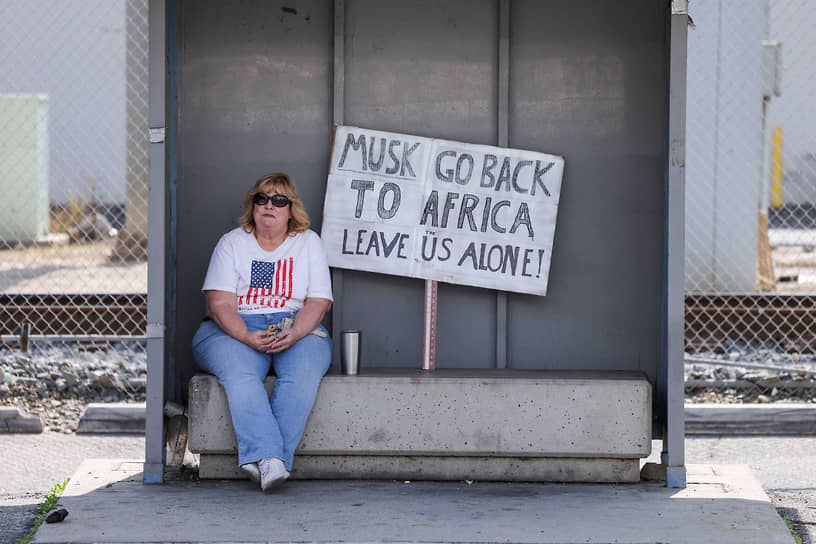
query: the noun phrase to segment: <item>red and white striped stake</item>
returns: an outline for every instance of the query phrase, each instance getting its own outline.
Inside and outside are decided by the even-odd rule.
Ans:
[[[423,370],[435,370],[437,314],[437,281],[431,280],[426,280],[425,285],[424,327],[424,338],[423,361],[422,366]]]

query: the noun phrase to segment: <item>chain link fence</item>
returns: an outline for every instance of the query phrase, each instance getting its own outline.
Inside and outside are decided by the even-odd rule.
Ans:
[[[816,401],[816,320],[816,116],[811,103],[816,90],[816,13],[811,2],[799,0],[692,0],[689,9],[691,18],[688,39],[686,244],[686,397],[693,402],[741,402]]]
[[[816,109],[810,106],[816,90],[816,11],[810,2],[799,0],[691,0],[688,46],[686,282],[686,390],[690,401],[745,402],[816,399],[816,206]],[[76,351],[101,351],[110,360],[143,360],[147,282],[147,0],[1,0],[0,11],[0,336],[8,339],[30,333],[29,351],[54,360],[54,345],[63,345],[77,359]],[[21,346],[0,342],[0,368],[22,373],[16,354]],[[131,373],[129,396],[141,378],[138,369]],[[38,374],[53,374],[53,364],[39,367]]]
[[[0,271],[0,399],[30,398],[42,402],[61,402],[71,395],[87,400],[138,400],[144,392],[147,273],[147,108],[148,0],[0,0]]]

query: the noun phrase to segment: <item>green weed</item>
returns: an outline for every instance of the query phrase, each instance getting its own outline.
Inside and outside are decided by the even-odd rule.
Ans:
[[[69,481],[69,478],[61,483],[57,483],[49,493],[45,500],[35,509],[31,512],[38,514],[33,526],[25,538],[18,539],[18,544],[29,544],[40,526],[45,520],[49,512],[57,508],[60,497]]]
[[[802,538],[795,533],[792,523],[787,516],[783,516],[783,519],[792,535],[796,544],[803,544],[803,542]]]

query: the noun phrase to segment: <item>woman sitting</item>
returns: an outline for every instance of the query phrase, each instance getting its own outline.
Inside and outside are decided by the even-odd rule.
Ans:
[[[240,226],[221,237],[212,254],[203,287],[207,314],[193,340],[194,359],[200,368],[215,375],[225,389],[236,434],[240,467],[266,491],[284,482],[289,476],[295,450],[301,438],[321,380],[331,363],[332,341],[320,323],[331,306],[332,294],[326,255],[318,235],[309,229],[309,217],[289,175],[276,173],[261,177],[245,196]],[[268,398],[263,382],[270,369],[274,365],[276,379],[272,396]]]

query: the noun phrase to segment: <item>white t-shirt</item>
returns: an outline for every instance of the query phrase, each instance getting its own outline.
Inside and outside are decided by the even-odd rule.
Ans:
[[[212,254],[202,290],[217,290],[235,293],[238,297],[238,313],[255,314],[288,311],[295,312],[302,308],[307,297],[333,300],[326,254],[318,235],[310,230],[287,237],[283,243],[273,251],[267,251],[261,248],[253,234],[247,233],[239,227],[222,236]]]

